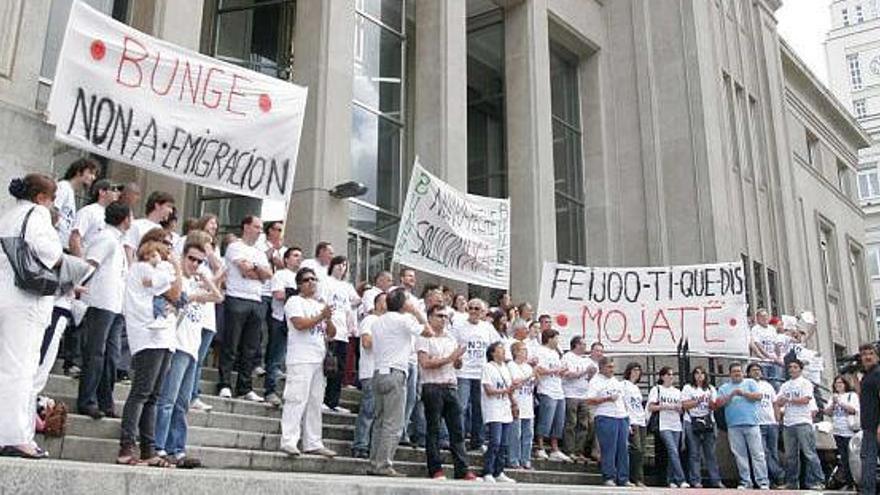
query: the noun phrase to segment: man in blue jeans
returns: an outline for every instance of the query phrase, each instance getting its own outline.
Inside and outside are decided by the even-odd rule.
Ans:
[[[814,412],[817,408],[813,395],[814,385],[802,375],[802,362],[796,359],[789,362],[787,368],[791,378],[780,387],[775,405],[784,408],[783,417],[783,437],[785,448],[785,469],[788,488],[798,490],[801,467],[800,458],[803,456],[807,463],[804,482],[809,490],[823,490],[824,474],[816,451],[815,436],[812,425]]]
[[[859,493],[875,495],[876,491],[876,484],[878,449],[878,437],[880,437],[880,387],[880,370],[877,347],[870,343],[860,345],[859,351],[860,359],[865,373],[861,381],[860,398],[860,421],[863,432],[860,457],[861,457],[862,474]]]
[[[729,367],[730,381],[719,388],[716,407],[723,407],[728,428],[728,440],[737,465],[738,473],[740,478],[739,487],[743,489],[752,489],[751,473],[749,467],[750,457],[754,471],[755,480],[762,490],[769,488],[766,460],[758,420],[757,409],[762,397],[755,380],[744,379],[742,364],[732,362]]]

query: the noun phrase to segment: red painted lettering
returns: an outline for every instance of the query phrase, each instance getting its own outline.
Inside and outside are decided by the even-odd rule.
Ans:
[[[244,77],[234,73],[233,72],[231,86],[229,92],[226,108],[228,112],[233,113],[239,115],[246,115],[246,112],[237,111],[232,109],[232,101],[234,95],[240,96],[244,96],[244,92],[236,91],[236,84],[239,79],[251,82],[250,80]]]
[[[152,70],[151,79],[151,88],[157,95],[164,96],[169,93],[175,80],[180,61],[180,58],[175,59],[172,74],[168,77],[168,81],[164,90],[157,89],[156,84],[156,74],[159,70],[161,66],[161,52],[157,51],[156,54],[156,60]]]
[[[716,321],[709,321],[709,315],[710,311],[718,310],[723,308],[720,306],[705,306],[703,309],[703,326],[702,324],[703,336],[704,342],[709,343],[722,343],[727,340],[723,338],[710,339],[709,334],[709,327],[714,327],[720,324]]]
[[[207,98],[209,91],[209,87],[213,73],[218,73],[223,74],[224,72],[221,68],[212,67],[208,70],[202,92],[202,102],[205,107],[212,108],[216,108],[219,106],[222,95],[222,91],[215,89],[210,89],[210,93],[216,94],[216,99],[211,103],[208,102]]]
[[[677,342],[675,334],[665,314],[664,310],[659,309],[656,314],[650,330],[650,335],[648,339],[649,345],[654,339],[655,331],[659,329],[667,330],[669,332],[670,338],[673,343]]]
[[[587,323],[588,319],[594,321],[596,325],[596,338],[598,342],[602,341],[601,323],[602,319],[602,309],[597,309],[595,315],[591,312],[589,307],[584,306],[582,313],[582,335],[586,340],[587,334]]]
[[[178,100],[183,100],[185,88],[188,88],[191,95],[191,100],[193,104],[196,104],[197,96],[201,82],[202,72],[202,66],[198,65],[198,70],[195,83],[193,83],[190,61],[184,61],[184,68],[181,81],[181,85]]]
[[[627,333],[627,316],[622,312],[616,309],[607,312],[605,316],[602,328],[602,333],[607,337],[609,342],[614,343],[622,342]],[[609,321],[613,315],[617,315],[620,322],[620,334],[618,338],[613,338],[608,334],[609,325]]]
[[[145,46],[136,40],[125,35],[123,42],[123,50],[117,70],[116,83],[133,88],[140,87],[143,77],[143,71],[139,63],[148,58],[148,52]],[[125,72],[129,75],[133,75],[131,71],[136,70],[137,74],[136,83],[133,79],[123,80],[123,74],[124,65],[130,68]],[[139,54],[129,50],[129,45],[136,45],[140,50]]]

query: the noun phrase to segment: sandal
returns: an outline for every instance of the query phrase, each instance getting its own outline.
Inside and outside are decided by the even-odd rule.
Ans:
[[[177,458],[173,461],[178,468],[183,469],[193,469],[202,467],[202,463],[199,459],[186,456],[181,458]]]
[[[29,452],[17,446],[4,446],[0,451],[0,456],[5,457],[14,457],[28,459],[43,459],[48,457],[48,452],[40,448],[35,446],[33,452]]]
[[[159,456],[155,456],[148,459],[144,460],[138,464],[143,465],[150,467],[163,468],[167,468],[172,469],[176,466],[167,461],[165,458]]]
[[[133,449],[129,447],[124,447],[120,449],[120,450],[116,459],[116,463],[122,465],[137,465],[139,461],[138,457],[133,453]]]

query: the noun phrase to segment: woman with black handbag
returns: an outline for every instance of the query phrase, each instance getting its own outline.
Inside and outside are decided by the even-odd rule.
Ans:
[[[0,219],[0,238],[3,248],[0,253],[0,335],[0,410],[0,455],[30,458],[43,458],[49,455],[37,446],[34,440],[36,397],[34,378],[39,366],[40,348],[45,330],[49,323],[58,282],[56,267],[60,264],[63,250],[57,232],[53,227],[50,214],[56,190],[56,183],[49,176],[34,173],[10,182],[9,192],[17,201]]]
[[[723,488],[720,477],[719,469],[715,454],[716,431],[712,412],[715,408],[715,403],[717,396],[715,388],[708,383],[708,376],[703,366],[697,366],[691,371],[691,381],[682,388],[682,408],[685,412],[684,417],[684,426],[685,438],[688,451],[688,475],[692,488],[702,488],[701,463],[701,455],[704,459],[704,463],[709,475],[709,486],[715,488]]]

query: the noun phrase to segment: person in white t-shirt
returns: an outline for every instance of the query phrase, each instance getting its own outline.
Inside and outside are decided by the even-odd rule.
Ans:
[[[362,394],[358,415],[355,425],[354,441],[352,447],[353,457],[365,459],[369,458],[371,432],[375,414],[375,400],[373,388],[374,361],[373,350],[373,336],[372,327],[379,317],[387,311],[387,292],[377,292],[371,305],[371,309],[359,324],[359,331],[360,359],[358,373],[358,377],[360,381]]]
[[[752,356],[760,361],[764,377],[777,388],[782,377],[781,366],[783,363],[782,357],[779,353],[778,340],[776,328],[770,324],[770,314],[766,309],[760,308],[756,313],[756,322],[750,331],[750,348]]]
[[[334,247],[330,242],[322,241],[316,245],[315,252],[315,257],[307,259],[302,262],[301,267],[312,269],[319,279],[318,290],[322,290],[321,284],[329,275],[328,271],[330,263],[334,256]]]
[[[396,477],[402,476],[393,467],[393,460],[405,423],[404,413],[406,398],[406,386],[410,356],[414,347],[414,340],[419,334],[426,337],[434,335],[427,326],[425,318],[402,288],[392,290],[388,297],[388,312],[381,316],[373,325],[373,342],[374,374],[373,381],[376,409],[370,456],[371,466],[367,474]]]
[[[462,409],[462,431],[469,432],[470,436],[470,450],[475,451],[483,449],[483,419],[481,414],[480,393],[480,382],[486,349],[493,343],[499,340],[497,333],[488,322],[483,320],[486,310],[486,303],[477,297],[468,302],[468,319],[454,323],[450,329],[450,334],[467,350],[462,358],[463,364],[457,373],[458,379],[458,393],[459,403]]]
[[[105,226],[105,207],[118,199],[118,193],[107,179],[102,179],[94,182],[92,189],[92,203],[77,211],[69,237],[69,247],[70,253],[76,256],[81,256],[95,237]]]
[[[68,249],[70,235],[74,225],[75,216],[77,211],[76,200],[76,191],[80,189],[88,189],[93,184],[100,170],[100,165],[96,160],[89,158],[83,158],[71,163],[62,179],[58,181],[53,205],[59,210],[59,221],[57,227],[59,238],[64,249]]]
[[[201,341],[204,315],[206,308],[205,303],[217,303],[222,301],[222,295],[212,281],[212,277],[203,275],[198,269],[206,263],[207,255],[204,244],[188,240],[183,247],[183,255],[181,260],[182,282],[182,294],[185,294],[187,303],[181,308],[176,327],[176,344],[167,373],[164,377],[156,405],[156,444],[157,454],[165,457],[167,461],[180,467],[201,467],[200,461],[185,454],[188,424],[187,418],[196,370],[196,362]]]
[[[535,433],[537,448],[534,458],[544,460],[548,459],[561,462],[573,462],[570,458],[559,449],[559,442],[564,433],[565,417],[565,396],[562,384],[562,378],[566,372],[561,359],[558,347],[558,331],[550,329],[541,333],[542,345],[536,353],[537,361],[535,368],[536,373],[539,378],[537,387],[538,405],[538,417]],[[551,451],[549,455],[545,452],[545,441],[549,437]]]
[[[708,374],[703,366],[697,366],[691,369],[691,381],[682,388],[682,408],[684,412],[684,430],[688,453],[688,472],[690,485],[695,488],[703,488],[702,477],[701,455],[704,460],[703,464],[709,475],[708,486],[714,488],[723,488],[721,481],[719,468],[715,453],[716,435],[713,413],[718,394],[708,380]]]
[[[155,420],[156,414],[155,399],[161,391],[162,379],[167,372],[176,344],[175,329],[170,319],[162,318],[168,324],[163,327],[155,325],[153,298],[160,295],[176,302],[181,297],[182,281],[179,263],[168,246],[156,241],[147,241],[138,248],[136,262],[129,268],[125,289],[124,311],[126,328],[132,355],[131,365],[132,375],[131,389],[123,409],[119,452],[116,463],[125,464],[138,463],[138,457],[134,452],[135,445],[140,444],[140,462],[159,467],[171,467],[170,463],[155,453]]]
[[[856,432],[853,428],[852,421],[858,421],[860,412],[860,404],[858,395],[854,390],[848,379],[842,375],[838,375],[834,380],[832,386],[833,394],[824,412],[832,417],[833,432],[845,485],[845,487],[852,487],[854,483],[849,467],[849,443]]]
[[[241,239],[228,246],[225,255],[228,272],[226,287],[226,297],[223,304],[225,325],[219,365],[218,387],[220,396],[228,398],[232,396],[231,371],[237,366],[238,375],[235,385],[235,396],[249,401],[262,402],[263,398],[255,393],[252,386],[252,374],[258,363],[261,336],[267,310],[262,298],[262,290],[264,282],[272,277],[272,271],[265,253],[259,250],[255,245],[262,231],[262,220],[254,216],[247,216],[241,221],[242,233]]]
[[[508,452],[508,465],[513,469],[532,469],[531,456],[534,434],[534,392],[536,380],[536,374],[533,368],[529,363],[530,350],[528,344],[522,339],[513,340],[509,350],[513,358],[507,363],[515,389],[514,394],[519,410],[519,416],[512,422]]]
[[[346,256],[336,256],[331,260],[328,270],[330,276],[322,282],[320,289],[323,301],[331,307],[333,311],[332,319],[337,331],[335,337],[329,343],[329,352],[336,358],[336,372],[327,376],[327,384],[324,401],[325,409],[348,414],[349,410],[339,405],[340,397],[346,370],[349,341],[356,329],[354,325],[354,311],[362,302],[354,287],[347,279],[348,273],[348,262]]]
[[[387,293],[391,288],[393,284],[393,278],[390,272],[386,271],[381,271],[373,277],[373,286],[368,289],[363,293],[361,305],[359,309],[359,319],[362,319],[368,315],[373,308],[373,304],[377,295],[380,293]]]
[[[327,340],[332,339],[337,330],[331,318],[332,308],[318,300],[318,278],[314,271],[308,268],[300,268],[295,280],[300,294],[290,297],[285,305],[285,314],[288,324],[288,335],[286,361],[287,374],[283,398],[281,450],[292,456],[300,456],[298,444],[302,436],[302,451],[333,458],[337,454],[324,446],[322,439],[322,413],[321,408],[326,382],[323,371]]]
[[[807,464],[804,483],[808,489],[823,489],[824,476],[817,453],[812,423],[815,406],[812,383],[802,376],[803,366],[799,360],[793,360],[788,363],[788,371],[791,378],[780,387],[775,404],[783,409],[783,440],[786,447],[785,455],[786,461],[785,469],[788,488],[797,489],[800,485],[800,460],[802,454]]]
[[[130,263],[134,258],[143,237],[148,232],[153,229],[162,228],[161,223],[165,221],[174,209],[175,204],[173,196],[166,192],[160,191],[154,191],[148,196],[145,208],[147,215],[143,218],[137,219],[133,221],[131,227],[127,232],[124,242],[125,249]]]
[[[509,369],[505,363],[504,343],[498,341],[489,345],[486,351],[486,357],[487,361],[483,366],[481,381],[481,408],[488,445],[484,457],[484,463],[482,475],[484,481],[492,483],[499,482],[516,483],[504,473],[505,464],[504,460],[513,419],[513,408],[518,407],[513,394],[514,390],[513,381]]]
[[[666,478],[670,488],[688,488],[691,486],[685,480],[681,462],[680,453],[682,426],[681,420],[682,404],[682,398],[681,391],[674,386],[675,376],[670,367],[663,367],[659,370],[658,377],[659,383],[650,390],[647,401],[647,408],[650,413],[658,413],[660,438],[667,453]]]
[[[129,208],[121,203],[112,203],[105,213],[105,229],[94,240],[85,254],[85,259],[97,268],[89,285],[89,291],[81,297],[88,307],[81,326],[82,337],[83,367],[80,377],[77,404],[78,411],[97,420],[105,416],[118,417],[115,411],[112,394],[116,378],[116,371],[119,361],[119,344],[124,324],[123,311],[126,279],[128,264],[122,244],[122,239],[131,222]]]
[[[629,479],[629,456],[627,450],[627,445],[629,430],[629,421],[625,398],[625,385],[614,377],[614,363],[609,357],[601,357],[598,362],[599,372],[591,379],[586,402],[595,408],[594,414],[601,455],[601,472],[605,486],[636,486]]]
[[[284,311],[284,306],[289,297],[293,295],[297,287],[295,279],[302,260],[302,252],[301,248],[294,246],[285,251],[282,258],[284,264],[283,268],[276,270],[270,281],[270,285],[272,297],[271,304],[270,327],[268,333],[268,340],[266,348],[266,373],[264,385],[267,403],[275,407],[281,407],[282,399],[276,392],[276,384],[282,372],[287,344],[287,326]]]
[[[563,451],[576,462],[586,462],[588,451],[587,435],[590,428],[591,417],[590,408],[586,401],[590,379],[594,376],[597,371],[596,364],[588,357],[586,343],[581,336],[573,336],[570,341],[570,350],[563,355],[562,364],[566,371],[562,377],[562,385],[565,397],[565,403],[566,416],[563,440]]]
[[[779,436],[778,411],[774,403],[777,397],[776,391],[772,384],[763,378],[763,371],[759,363],[750,363],[747,368],[748,377],[756,382],[758,391],[762,397],[757,410],[757,422],[760,430],[765,456],[768,476],[773,486],[782,486],[785,482],[785,474],[779,460]]]
[[[624,400],[630,421],[629,444],[630,481],[641,487],[645,487],[644,480],[644,458],[646,446],[646,435],[647,415],[644,408],[642,392],[638,385],[642,375],[642,369],[640,363],[632,362],[627,364],[623,374]]]

